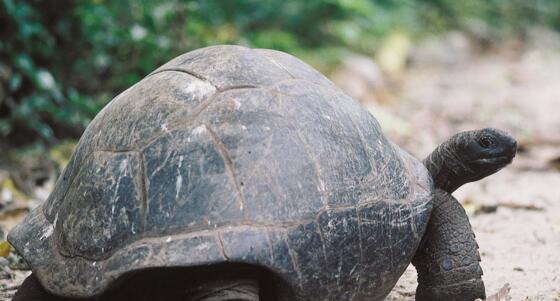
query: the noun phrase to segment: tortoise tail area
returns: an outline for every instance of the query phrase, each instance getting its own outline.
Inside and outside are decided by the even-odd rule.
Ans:
[[[418,286],[416,292],[416,301],[470,301],[480,298],[485,299],[485,287],[481,278],[482,270],[479,263],[480,257],[475,237],[466,213],[458,201],[450,194],[440,189],[436,189],[434,196],[434,206],[426,233],[412,262],[418,273]]]

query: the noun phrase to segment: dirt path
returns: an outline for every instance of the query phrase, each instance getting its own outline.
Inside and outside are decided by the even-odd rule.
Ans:
[[[481,265],[484,272],[484,279],[488,294],[494,294],[507,283],[511,285],[510,300],[550,300],[560,300],[560,208],[558,201],[560,197],[560,174],[556,172],[521,171],[515,168],[510,168],[480,183],[473,184],[455,194],[460,200],[473,202],[475,199],[478,204],[497,211],[490,213],[480,213],[470,217],[480,248],[482,260]],[[410,266],[399,282],[388,300],[411,300],[416,286],[416,271]],[[527,186],[534,190],[534,195],[527,199]],[[472,210],[472,204],[465,207]]]
[[[508,130],[519,139],[521,150],[511,166],[484,180],[466,185],[454,194],[470,214],[470,219],[477,237],[482,257],[483,278],[489,295],[495,293],[507,283],[511,286],[508,300],[560,300],[560,75],[560,48],[548,49],[538,48],[530,44],[516,52],[495,52],[467,59],[454,65],[415,66],[406,74],[400,91],[395,97],[400,100],[379,107],[397,119],[397,125],[388,130],[390,136],[408,150],[420,158],[428,154],[435,145],[453,133],[462,130],[491,126]],[[415,269],[409,268],[387,300],[413,300],[416,283]]]

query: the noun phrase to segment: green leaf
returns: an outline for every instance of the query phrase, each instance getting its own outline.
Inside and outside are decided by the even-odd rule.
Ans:
[[[22,77],[21,75],[16,73],[17,74],[12,74],[9,80],[9,91],[12,92],[16,91],[21,87],[22,81]]]
[[[12,125],[11,120],[3,118],[1,119],[0,120],[0,136],[5,136],[11,133],[12,129]]]
[[[20,54],[15,58],[15,62],[16,66],[28,74],[30,74],[34,73],[34,66],[32,60],[28,55],[24,54]]]

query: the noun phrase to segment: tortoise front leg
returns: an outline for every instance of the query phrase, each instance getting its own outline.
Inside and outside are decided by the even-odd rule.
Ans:
[[[476,240],[466,213],[458,201],[449,193],[440,189],[436,189],[434,195],[434,205],[430,220],[421,244],[414,257],[412,263],[416,267],[418,275],[418,286],[416,292],[416,301],[472,301],[478,298],[485,299],[485,287],[481,278],[482,270],[479,264],[480,257]]]

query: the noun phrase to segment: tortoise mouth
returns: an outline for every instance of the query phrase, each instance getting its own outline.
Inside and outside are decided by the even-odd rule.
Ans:
[[[508,155],[502,155],[504,156],[499,156],[487,158],[483,158],[475,160],[473,162],[478,164],[493,165],[497,165],[508,164],[512,162],[514,156]]]

